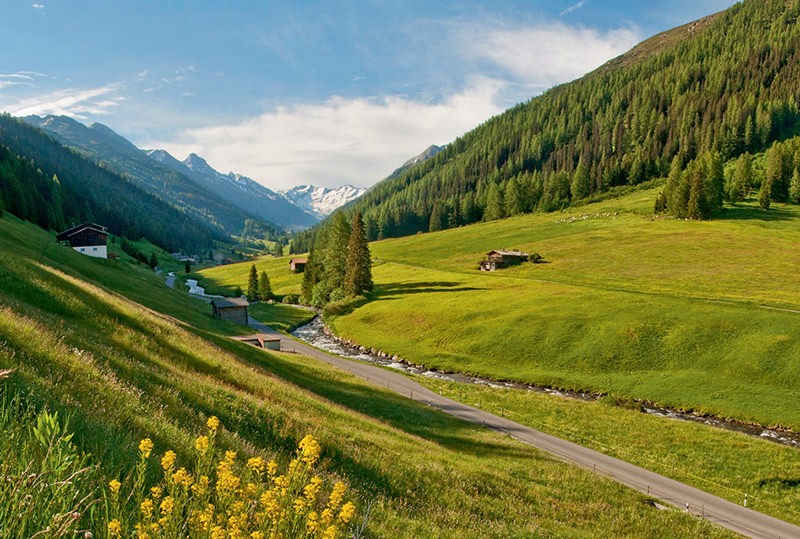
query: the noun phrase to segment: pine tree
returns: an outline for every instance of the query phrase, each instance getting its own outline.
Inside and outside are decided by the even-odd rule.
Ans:
[[[796,204],[800,204],[800,170],[795,166],[789,188],[789,201]]]
[[[371,267],[371,256],[368,245],[362,216],[359,211],[354,217],[351,224],[351,233],[348,244],[347,253],[347,270],[344,281],[344,287],[348,295],[357,296],[372,290],[373,286]]]
[[[252,263],[249,274],[247,293],[246,293],[248,300],[253,301],[257,301],[259,298],[259,280],[256,265]]]
[[[488,189],[486,197],[486,205],[484,215],[484,220],[489,221],[499,219],[505,217],[505,209],[503,187],[495,183],[491,183]]]
[[[759,199],[759,205],[762,209],[766,210],[770,208],[771,202],[771,184],[769,179],[765,179],[762,184]]]
[[[150,257],[149,260],[149,265],[151,269],[155,269],[158,265],[158,261],[155,252],[152,252]]]
[[[258,280],[258,292],[259,298],[263,301],[269,300],[273,298],[273,293],[271,288],[271,284],[270,280],[266,271],[261,271]]]
[[[581,162],[576,169],[570,186],[570,191],[572,200],[575,201],[588,197],[590,193],[590,188],[591,184],[590,180],[589,171]]]

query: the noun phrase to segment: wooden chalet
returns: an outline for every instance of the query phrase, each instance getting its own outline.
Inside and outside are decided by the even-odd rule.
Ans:
[[[248,310],[249,302],[244,298],[218,298],[214,297],[211,302],[213,316],[218,319],[224,320],[243,325],[248,325]]]
[[[293,273],[303,273],[308,262],[308,258],[292,258],[289,263],[290,263],[290,271]]]
[[[88,256],[103,258],[108,258],[107,241],[108,231],[106,227],[92,223],[87,222],[59,233],[56,237],[60,243],[71,246],[75,250]]]
[[[495,251],[497,250],[488,252],[485,259],[480,262],[480,271],[492,271],[513,265],[528,261],[530,254],[519,251]]]
[[[257,347],[272,350],[280,351],[281,345],[280,337],[274,335],[262,333],[257,334],[231,337],[234,340],[247,343]]]

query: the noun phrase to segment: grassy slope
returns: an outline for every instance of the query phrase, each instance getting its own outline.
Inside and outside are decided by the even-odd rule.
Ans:
[[[800,381],[800,314],[760,306],[800,310],[800,208],[780,205],[766,214],[749,204],[725,211],[724,218],[704,223],[651,218],[654,189],[557,214],[533,215],[372,244],[376,290],[372,301],[332,323],[341,335],[428,366],[564,387],[598,390],[760,423],[800,427],[800,410],[796,406]],[[500,248],[517,248],[542,254],[549,263],[540,265],[527,264],[494,273],[478,273],[476,265],[486,251]]]
[[[213,321],[203,303],[163,287],[160,277],[125,262],[89,259],[55,244],[50,236],[6,216],[0,220],[0,368],[12,367],[18,370],[4,385],[26,392],[27,400],[72,413],[77,444],[92,452],[110,474],[130,466],[136,457],[135,444],[141,436],[153,436],[157,453],[170,446],[186,454],[206,415],[217,414],[228,429],[223,442],[246,453],[276,454],[285,460],[301,436],[312,431],[324,445],[324,464],[330,474],[344,476],[362,498],[375,501],[369,535],[384,537],[521,537],[540,536],[593,537],[600,533],[621,537],[730,536],[680,512],[658,512],[629,490],[552,460],[527,447],[370,386],[330,368],[286,355],[269,354],[224,338],[242,329]]]
[[[289,272],[289,262],[292,257],[275,257],[271,255],[258,257],[254,260],[221,266],[211,267],[197,271],[192,276],[198,279],[200,285],[205,287],[208,294],[216,294],[231,295],[237,285],[246,292],[250,267],[255,263],[259,274],[263,271],[267,272],[274,293],[279,295],[292,294],[300,294],[300,286],[303,274],[294,274]]]

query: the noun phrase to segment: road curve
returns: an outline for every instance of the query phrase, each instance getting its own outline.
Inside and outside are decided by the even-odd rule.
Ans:
[[[564,461],[603,475],[652,497],[748,537],[762,539],[779,539],[800,538],[800,527],[755,511],[618,459],[544,433],[504,418],[441,396],[401,374],[376,366],[349,360],[326,353],[280,333],[250,317],[250,327],[260,332],[277,335],[281,338],[281,350],[294,352],[324,362],[419,402],[427,404],[458,418],[506,433],[515,439],[549,453]]]

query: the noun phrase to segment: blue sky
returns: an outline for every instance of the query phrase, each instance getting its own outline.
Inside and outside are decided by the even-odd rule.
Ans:
[[[406,1],[329,1],[207,0],[161,2],[150,0],[1,0],[0,33],[5,44],[0,52],[0,110],[16,115],[67,114],[85,123],[102,122],[143,148],[165,148],[182,160],[190,151],[202,155],[217,169],[245,174],[276,190],[306,183],[318,185],[371,185],[430,144],[445,144],[494,115],[559,83],[573,80],[653,34],[729,7],[733,0]]]

